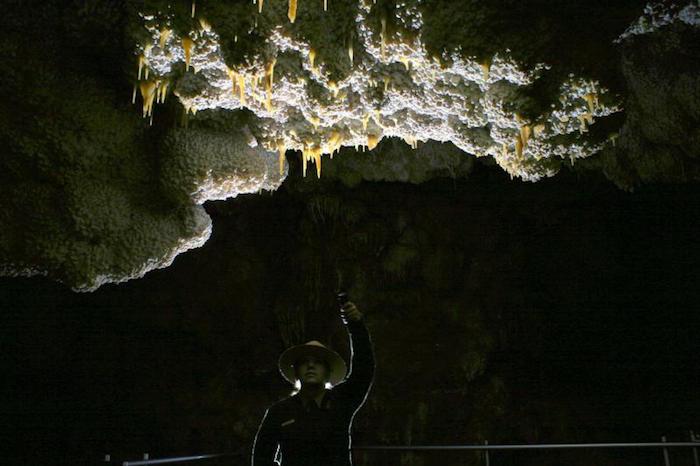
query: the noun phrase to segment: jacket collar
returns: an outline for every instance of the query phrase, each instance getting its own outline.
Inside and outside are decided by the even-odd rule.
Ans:
[[[328,405],[328,395],[329,389],[324,389],[324,390],[319,403],[316,402],[316,400],[312,400],[309,402],[317,403],[318,409],[326,409]],[[306,410],[308,410],[308,404],[304,401],[299,393],[294,395],[294,398],[297,398],[299,404]]]

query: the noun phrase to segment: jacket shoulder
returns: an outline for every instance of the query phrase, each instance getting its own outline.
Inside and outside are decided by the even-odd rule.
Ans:
[[[294,395],[281,399],[273,403],[268,409],[270,414],[277,414],[288,410],[294,406],[296,402]]]

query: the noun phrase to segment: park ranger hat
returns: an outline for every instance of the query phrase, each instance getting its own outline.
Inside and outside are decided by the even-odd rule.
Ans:
[[[330,368],[330,375],[329,382],[333,387],[344,379],[347,372],[346,363],[339,354],[324,345],[318,341],[313,340],[304,344],[293,346],[284,351],[281,355],[278,363],[280,372],[285,379],[294,385],[296,381],[294,367],[294,363],[304,356],[311,355],[326,361]]]

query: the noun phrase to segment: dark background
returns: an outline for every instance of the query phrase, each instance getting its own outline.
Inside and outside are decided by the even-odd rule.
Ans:
[[[650,185],[626,194],[598,176],[583,177],[566,172],[537,184],[514,182],[497,169],[478,165],[469,180],[436,179],[423,184],[363,183],[351,190],[333,181],[291,176],[278,191],[206,204],[214,220],[214,233],[204,247],[179,256],[171,267],[149,273],[145,278],[79,295],[42,278],[0,280],[3,386],[2,417],[11,434],[2,441],[13,448],[6,464],[97,464],[106,452],[116,460],[207,452],[242,451],[243,458],[219,464],[245,464],[260,417],[270,403],[290,393],[276,371],[276,359],[286,345],[321,338],[347,357],[347,342],[332,302],[338,269],[359,308],[365,312],[377,355],[376,381],[366,405],[355,418],[355,445],[380,444],[524,443],[633,441],[688,440],[688,429],[700,431],[698,282],[700,195],[697,185]],[[491,464],[663,464],[660,450],[639,452],[495,453]],[[478,464],[476,453],[357,453],[357,464]],[[306,319],[301,333],[294,334],[281,316]],[[673,451],[673,465],[691,464],[690,450]]]

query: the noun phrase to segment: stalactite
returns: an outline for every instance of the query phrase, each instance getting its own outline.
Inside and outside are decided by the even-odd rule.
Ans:
[[[241,73],[237,75],[239,92],[239,97],[241,105],[246,105],[245,83],[245,75]]]
[[[189,70],[190,63],[194,41],[190,37],[186,36],[182,38],[182,46],[184,50],[186,70]]]
[[[162,28],[159,32],[159,45],[161,49],[164,49],[167,42],[172,32],[170,29],[166,28]]]
[[[147,66],[147,61],[146,57],[142,54],[138,56],[138,80],[141,80],[142,76],[142,73],[144,66]]]
[[[482,76],[484,81],[488,81],[490,76],[491,61],[486,61],[481,64],[482,72]]]
[[[587,103],[589,110],[590,113],[593,114],[597,108],[598,104],[598,99],[597,94],[593,93],[589,93],[584,96],[584,97]]]
[[[229,78],[231,80],[232,88],[232,92],[234,96],[236,93],[237,77],[237,73],[233,70],[229,68],[227,68],[227,74]]]
[[[379,136],[375,134],[368,134],[367,137],[367,146],[369,150],[370,150],[374,149],[377,145],[379,141]]]
[[[524,145],[523,141],[520,134],[516,135],[515,146],[516,156],[519,158],[523,157],[522,156]]]
[[[142,106],[143,117],[151,116],[152,112],[156,88],[156,83],[152,81],[144,81],[140,83],[140,89],[143,101],[143,108]]]
[[[164,103],[167,95],[167,91],[169,86],[169,80],[168,82],[167,80],[162,82],[159,88],[159,103]]]
[[[294,23],[296,18],[297,8],[297,0],[289,0],[288,17],[291,23]]]
[[[522,125],[520,129],[520,138],[524,148],[528,143],[532,133],[531,127],[528,125]]]
[[[302,172],[304,177],[306,176],[307,166],[307,158],[306,153],[304,148],[302,151]]]
[[[209,32],[211,30],[211,26],[209,22],[204,18],[202,18],[200,17],[198,21],[202,30]]]
[[[315,67],[315,62],[316,52],[312,47],[309,51],[309,60],[312,73],[317,74],[317,71]]]

